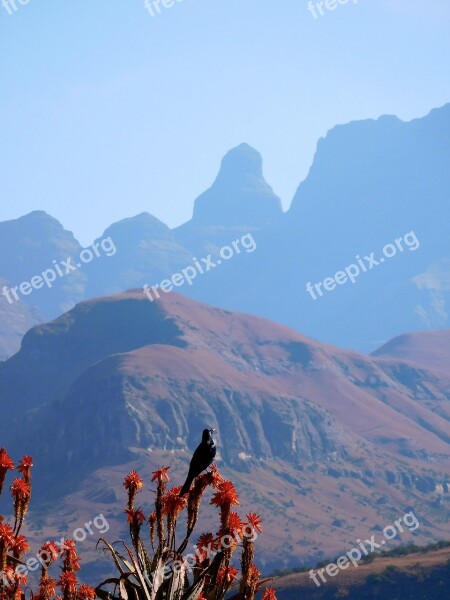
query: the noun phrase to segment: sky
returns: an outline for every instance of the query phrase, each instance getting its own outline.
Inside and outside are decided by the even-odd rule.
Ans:
[[[318,139],[336,124],[393,113],[405,121],[426,115],[430,110],[450,102],[450,3],[446,0],[351,0],[332,11],[301,0],[177,0],[151,15],[143,0],[78,0],[70,3],[45,0],[15,0],[16,11],[4,0],[5,6],[0,6],[0,183],[0,220],[14,219],[35,209],[48,211],[87,246],[113,222],[147,210],[172,228],[190,219],[195,198],[212,184],[226,151],[245,141],[262,153],[266,178],[287,210],[298,185],[308,175]]]

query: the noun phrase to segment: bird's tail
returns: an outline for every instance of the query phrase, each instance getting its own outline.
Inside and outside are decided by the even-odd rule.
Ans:
[[[181,490],[179,495],[182,496],[183,496],[189,492],[193,479],[193,478],[188,476]]]

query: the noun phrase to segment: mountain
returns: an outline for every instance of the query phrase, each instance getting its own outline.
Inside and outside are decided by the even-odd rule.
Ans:
[[[31,453],[37,466],[33,494],[39,526],[32,525],[37,537],[42,527],[63,522],[66,511],[72,519],[104,510],[112,524],[112,534],[121,535],[121,476],[135,467],[146,476],[160,464],[172,465],[171,476],[175,484],[183,479],[190,455],[204,426],[218,428],[219,466],[240,490],[242,506],[261,512],[269,531],[260,541],[263,560],[274,566],[305,564],[348,546],[349,542],[386,526],[412,507],[424,525],[412,534],[405,532],[398,541],[428,541],[450,533],[447,517],[450,487],[450,374],[396,357],[369,357],[313,341],[280,324],[198,303],[174,293],[162,294],[161,299],[150,303],[140,290],[84,302],[51,323],[36,326],[26,334],[20,352],[0,366],[0,397],[9,399],[1,405],[0,439],[13,455]]]
[[[448,351],[450,347],[450,330],[441,330],[439,331],[431,331],[401,335],[395,338],[374,352],[371,356],[378,357],[392,358],[399,360],[410,362],[420,365],[432,370],[446,372],[449,366],[448,357]]]
[[[94,261],[85,266],[88,280],[85,298],[120,292],[132,287],[142,287],[145,283],[152,284],[160,281],[190,263],[192,259],[192,255],[176,241],[174,233],[163,223],[148,213],[143,213],[134,217],[122,220],[110,226],[94,244],[106,239],[111,239],[118,252]]]
[[[30,309],[21,301],[9,303],[5,295],[0,296],[0,321],[1,325],[0,334],[0,361],[5,360],[17,352],[20,348],[22,339],[25,333],[35,325],[43,320],[37,312]],[[0,278],[0,290],[10,289],[11,285],[7,281]]]
[[[286,575],[275,580],[278,600],[332,600],[342,597],[352,600],[380,600],[386,598],[394,598],[398,600],[440,600],[447,597],[450,590],[450,550],[447,544],[441,543],[442,548],[425,547],[423,551],[417,547],[410,552],[408,548],[402,548],[402,554],[393,554],[361,562],[357,567],[347,564],[344,570],[340,571],[331,578],[325,573],[326,582],[318,588],[307,573]]]
[[[216,266],[179,291],[195,300],[264,317],[292,327],[317,340],[369,353],[404,332],[444,329],[450,327],[450,239],[448,235],[450,180],[450,103],[421,118],[405,123],[393,115],[336,126],[319,141],[310,173],[300,185],[286,214],[282,212],[279,199],[263,176],[261,155],[245,143],[227,152],[213,185],[195,200],[192,220],[172,230],[146,212],[113,224],[95,243],[111,238],[117,252],[94,259],[65,277],[58,277],[51,289],[41,288],[22,298],[26,305],[51,320],[83,299],[114,293],[146,284],[155,285],[203,259],[215,260]],[[78,261],[82,247],[54,218],[38,211],[19,219],[0,224],[0,276],[16,287],[66,258]],[[233,246],[251,234],[255,250],[237,253]],[[225,262],[221,254],[224,246],[229,258]]]
[[[450,193],[450,103],[420,119],[405,123],[392,116],[337,126],[319,141],[311,170],[299,187],[288,212],[268,228],[254,233],[258,249],[252,256],[251,265],[246,271],[238,259],[231,261],[227,268],[208,290],[203,290],[201,299],[233,310],[238,309],[289,325],[316,339],[370,353],[393,337],[407,331],[445,328],[449,326],[450,239],[445,227],[450,217],[448,198]],[[351,277],[344,271],[349,267],[357,276]],[[337,282],[332,280],[337,272],[344,272]],[[272,289],[282,291],[274,297]]]
[[[192,220],[174,230],[177,240],[198,255],[206,251],[215,253],[223,245],[230,243],[237,235],[270,227],[282,217],[281,201],[263,177],[262,157],[255,149],[244,143],[229,151],[222,160],[219,172],[212,186],[195,200]]]
[[[370,353],[391,338],[404,332],[445,328],[449,326],[450,276],[450,244],[445,225],[450,218],[450,206],[447,200],[450,193],[450,103],[420,119],[404,122],[393,116],[384,116],[376,120],[357,121],[335,127],[320,141],[308,176],[299,186],[288,212],[271,220],[269,225],[258,226],[250,219],[247,230],[252,233],[258,249],[245,264],[239,257],[228,262],[226,269],[216,270],[184,292],[195,299],[265,317],[295,328],[316,339]],[[181,242],[198,252],[206,251],[217,257],[220,246],[243,234],[245,229],[223,230],[228,219],[216,217],[213,225],[197,227],[195,209],[193,219],[174,231]],[[234,215],[234,204],[224,196],[221,201]],[[343,271],[338,284],[329,279]],[[352,278],[344,274],[347,268],[357,274]],[[209,190],[206,197],[214,207]],[[272,289],[283,290],[274,297]]]
[[[35,211],[18,219],[0,223],[0,277],[8,281],[11,287],[18,287],[25,282],[29,285],[23,287],[26,293],[21,293],[20,288],[15,291],[21,301],[31,309],[36,310],[46,319],[52,318],[67,310],[84,297],[85,277],[82,270],[72,270],[66,275],[66,267],[60,263],[69,259],[77,263],[81,247],[71,232],[65,230],[57,220],[42,211]],[[35,277],[40,277],[47,269],[53,269],[56,277],[48,276],[49,285],[45,285],[42,280],[36,283],[36,288],[31,287],[30,282]],[[18,302],[10,292],[11,305]],[[54,265],[58,265],[63,276],[58,275]],[[4,307],[8,301],[5,297],[1,299]],[[1,320],[3,330],[5,321]]]
[[[243,143],[226,154],[222,161],[219,173],[211,188],[196,198],[192,222],[197,225],[210,226],[259,226],[269,224],[281,215],[281,201],[274,193],[263,177],[262,164],[262,157],[258,152],[247,144]]]
[[[448,285],[428,289],[419,282],[422,275],[450,256],[449,238],[444,225],[450,217],[448,198],[450,191],[450,103],[422,118],[405,123],[392,115],[336,127],[318,144],[316,155],[308,177],[299,187],[288,214],[291,235],[298,242],[290,247],[291,255],[312,257],[301,270],[301,280],[317,282],[355,262],[356,255],[363,257],[374,251],[376,259],[385,258],[385,263],[361,274],[357,282],[332,292],[331,296],[313,301],[308,297],[309,304],[322,302],[325,319],[320,332],[317,328],[313,335],[343,345],[374,350],[379,343],[405,331],[442,327],[448,327]],[[401,252],[394,241],[413,231],[418,242],[411,235],[408,248],[404,242]],[[394,244],[393,258],[382,257],[382,250],[388,244]],[[378,315],[375,319],[364,318],[369,314]],[[331,332],[329,316],[334,318]]]

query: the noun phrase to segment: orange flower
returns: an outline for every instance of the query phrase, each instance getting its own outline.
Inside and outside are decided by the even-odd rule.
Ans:
[[[212,533],[205,533],[200,536],[197,543],[197,547],[209,546],[214,547],[215,545],[215,539]]]
[[[48,600],[53,597],[56,593],[56,589],[57,585],[55,579],[45,574],[41,578],[39,586],[39,590],[38,595],[39,600]]]
[[[199,510],[204,492],[209,485],[213,486],[215,476],[213,471],[209,471],[200,475],[195,479],[194,484],[188,494],[188,520],[187,518],[188,531],[192,531],[197,523]]]
[[[42,555],[43,561],[47,563],[54,562],[59,558],[60,551],[56,543],[52,541],[47,541],[49,542],[44,543],[40,550],[39,554]]]
[[[13,551],[14,557],[18,559],[24,554],[29,551],[30,547],[28,542],[25,536],[21,535],[19,535],[15,540],[15,541],[13,545]]]
[[[76,548],[76,544],[74,540],[65,540],[64,543],[65,548],[63,551],[64,565],[64,569],[68,571],[76,571],[80,569],[79,563],[80,559],[77,553]]]
[[[144,484],[142,479],[136,471],[132,471],[128,476],[126,476],[123,484],[126,489],[135,492],[135,493],[143,488]]]
[[[1,495],[6,474],[8,470],[14,470],[14,464],[7,452],[4,448],[0,448],[0,493]]]
[[[145,520],[145,516],[142,511],[141,509],[136,510],[130,509],[125,509],[124,511],[128,516],[128,520],[126,522],[131,523],[136,520],[138,521],[140,526]]]
[[[12,481],[14,482],[10,488],[14,501],[14,513],[16,522],[14,528],[18,527],[17,533],[19,531],[25,517],[31,497],[31,491],[29,483],[27,483],[25,479],[18,478]]]
[[[30,495],[30,488],[28,484],[24,479],[20,478],[15,478],[10,488],[13,496],[17,500],[27,500]]]
[[[219,484],[223,483],[225,481],[224,477],[220,474],[218,468],[216,464],[211,464],[209,473],[211,477],[211,484],[214,488],[218,488]]]
[[[73,571],[67,571],[62,573],[58,584],[62,589],[66,593],[72,594],[75,592],[77,584],[77,577]]]
[[[132,471],[125,479],[123,485],[128,491],[128,509],[133,510],[134,508],[134,503],[136,494],[144,487],[143,481],[139,474],[135,471]]]
[[[151,480],[152,482],[156,480],[169,482],[171,480],[170,479],[167,473],[170,468],[170,466],[166,467],[163,466],[162,468],[153,472],[152,473],[153,476]]]
[[[77,600],[95,600],[96,596],[96,592],[95,592],[94,588],[91,587],[84,584],[77,589],[76,596]]]
[[[251,569],[252,577],[255,582],[255,584],[258,580],[261,574],[261,573],[256,565],[252,565]]]
[[[255,530],[261,533],[262,533],[261,520],[260,516],[254,513],[249,513],[248,515],[247,513],[248,524]]]
[[[7,561],[8,551],[13,547],[15,540],[13,529],[6,523],[0,522],[0,573],[4,570],[7,565]]]
[[[31,456],[24,456],[20,462],[19,465],[18,469],[24,476],[25,481],[28,483],[30,482],[30,478],[31,468],[33,465],[33,460]]]
[[[228,527],[230,531],[234,534],[238,534],[241,535],[244,524],[241,520],[239,516],[236,512],[232,511],[229,516],[228,523]]]
[[[273,588],[266,588],[266,590],[264,592],[262,600],[277,600],[276,593],[275,594],[276,590]]]
[[[163,513],[175,519],[183,509],[186,505],[186,498],[179,495],[181,490],[181,486],[174,487],[168,492],[163,501],[164,504]]]
[[[24,456],[20,462],[19,465],[18,470],[23,473],[30,469],[33,465],[33,460],[31,456]]]
[[[211,533],[207,533],[201,535],[198,540],[196,545],[197,551],[198,561],[200,564],[204,562],[206,558],[210,558],[214,552],[217,548],[217,541]]]
[[[236,491],[232,482],[228,481],[224,481],[217,486],[219,491],[215,493],[210,503],[219,507],[229,506],[234,505],[239,506],[240,504],[238,499],[238,495]]]
[[[218,573],[217,578],[220,583],[226,582],[228,585],[232,583],[237,580],[237,576],[239,572],[232,564],[228,567],[222,567]]]
[[[5,523],[0,523],[0,543],[4,543],[6,546],[11,547],[14,545],[15,538],[14,537],[14,533],[12,529],[9,524]]]
[[[16,569],[14,571],[13,578],[17,584],[18,583],[20,587],[20,585],[24,585],[28,582],[28,577],[23,573],[22,573]]]
[[[3,585],[13,586],[13,585],[15,581],[15,570],[11,565],[7,565],[2,571],[2,577],[1,577]],[[4,594],[2,600],[3,600],[3,598],[9,598],[9,596],[5,594]]]
[[[0,451],[0,469],[9,470],[14,470],[14,464],[12,460],[7,452],[5,448],[1,448]]]

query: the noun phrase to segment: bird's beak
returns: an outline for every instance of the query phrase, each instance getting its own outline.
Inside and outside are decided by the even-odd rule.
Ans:
[[[217,432],[217,430],[215,429],[211,429],[212,434],[213,433]]]

